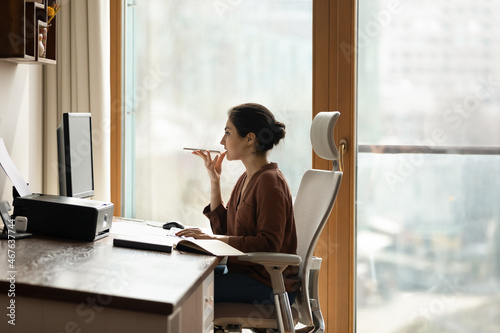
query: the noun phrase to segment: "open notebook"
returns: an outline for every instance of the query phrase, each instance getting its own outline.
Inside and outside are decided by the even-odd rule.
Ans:
[[[209,239],[209,240],[180,237],[175,234],[182,229],[172,228],[168,231],[161,228],[162,223],[149,221],[129,220],[123,219],[123,221],[113,223],[112,228],[113,246],[122,247],[163,252],[170,253],[174,248],[181,252],[189,252],[217,256],[236,256],[244,255],[246,254],[229,245],[221,241]],[[142,223],[146,221],[147,227]],[[157,228],[152,227],[157,225]]]
[[[244,253],[229,245],[221,241],[212,239],[186,239],[169,237],[147,236],[141,235],[137,236],[123,235],[114,236],[113,243],[114,246],[130,248],[163,252],[170,253],[174,247],[181,252],[189,252],[217,256],[236,256],[245,255]]]
[[[175,244],[176,250],[183,252],[189,252],[212,255],[217,256],[240,256],[246,254],[240,251],[226,243],[215,239],[181,239]]]

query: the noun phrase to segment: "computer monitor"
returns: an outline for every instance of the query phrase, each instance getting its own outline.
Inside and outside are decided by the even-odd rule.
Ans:
[[[83,198],[94,196],[93,154],[92,156],[92,138],[91,113],[64,113],[62,122],[57,131],[58,156],[59,176],[59,190],[61,196],[65,196]]]

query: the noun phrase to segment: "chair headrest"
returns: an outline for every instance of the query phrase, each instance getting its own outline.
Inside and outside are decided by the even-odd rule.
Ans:
[[[337,120],[341,113],[337,111],[330,111],[328,112],[321,112],[316,115],[312,122],[310,134],[312,147],[318,156],[324,159],[334,161],[339,159],[340,155],[336,147],[334,139],[334,127]]]

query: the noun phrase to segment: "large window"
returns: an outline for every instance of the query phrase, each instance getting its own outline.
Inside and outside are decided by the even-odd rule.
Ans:
[[[360,0],[358,28],[358,122],[357,220],[357,333],[467,332],[500,332],[500,242],[500,71],[500,22],[498,18],[500,3],[493,1],[425,1]]]
[[[162,221],[178,220],[191,225],[203,225],[207,222],[200,211],[209,201],[209,182],[201,159],[182,151],[183,146],[222,149],[219,144],[227,118],[227,110],[232,106],[246,102],[256,102],[267,106],[287,127],[287,134],[283,143],[273,150],[270,159],[276,162],[287,178],[293,193],[296,193],[302,173],[312,165],[309,132],[312,109],[312,0],[193,1],[129,0],[125,20],[126,29],[124,139],[123,216]],[[223,197],[227,200],[233,186],[243,169],[240,163],[225,161],[223,165]]]

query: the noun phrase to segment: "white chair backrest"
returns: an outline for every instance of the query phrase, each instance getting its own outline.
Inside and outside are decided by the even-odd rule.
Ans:
[[[297,254],[302,257],[303,263],[302,271],[307,268],[307,264],[314,251],[321,232],[329,216],[332,209],[339,189],[342,176],[342,172],[336,171],[314,170],[308,170],[303,176],[294,205],[294,211],[298,241]],[[319,246],[328,246],[326,244]]]
[[[334,125],[340,114],[339,112],[320,112],[315,117],[311,126],[311,142],[313,149],[320,157],[333,161],[333,171],[310,169],[303,175],[294,204],[294,213],[296,225],[298,242],[297,253],[302,259],[300,274],[303,284],[302,293],[299,294],[298,303],[302,304],[299,311],[302,318],[307,317],[307,321],[311,321],[311,312],[308,289],[309,282],[307,273],[310,260],[317,245],[318,240],[331,212],[339,190],[343,173],[339,169],[338,159],[340,155],[335,145],[334,138]],[[320,244],[319,246],[328,246],[328,244]]]
[[[306,171],[302,178],[294,205],[294,210],[298,239],[298,247],[297,251],[304,262],[308,261],[314,250],[320,234],[329,216],[334,204],[339,189],[342,173],[338,171],[338,160],[340,155],[336,147],[334,137],[334,130],[335,124],[340,115],[336,110],[332,112],[320,112],[315,116],[311,125],[310,135],[312,147],[318,156],[328,160],[334,161],[333,166],[333,171],[319,170],[310,170]]]

